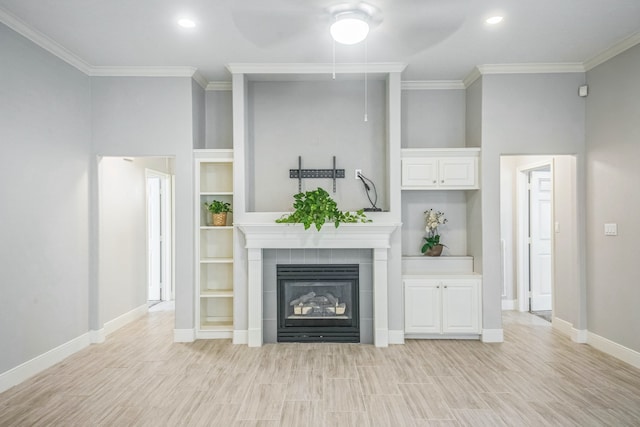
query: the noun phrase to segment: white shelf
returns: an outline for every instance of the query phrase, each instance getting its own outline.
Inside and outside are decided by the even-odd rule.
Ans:
[[[210,257],[206,258],[202,258],[199,263],[225,264],[233,263],[233,258],[231,257],[219,258]]]
[[[229,150],[200,150],[194,152],[196,171],[196,226],[195,230],[196,244],[196,281],[195,286],[196,308],[196,339],[220,339],[233,338],[233,307],[234,303],[233,276],[233,253],[234,229],[233,225],[216,226],[210,225],[210,215],[204,205],[214,200],[221,200],[233,204],[233,152]],[[228,216],[226,224],[232,224],[233,218]]]
[[[233,298],[233,290],[204,290],[206,291],[201,291],[200,296],[202,298]]]

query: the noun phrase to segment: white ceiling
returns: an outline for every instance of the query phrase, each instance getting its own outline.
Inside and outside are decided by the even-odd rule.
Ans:
[[[328,29],[331,17],[326,9],[346,1],[310,0],[0,0],[0,19],[14,28],[21,27],[43,34],[90,66],[187,66],[197,68],[207,81],[227,81],[231,78],[224,65],[231,63],[330,63],[332,59],[332,43]],[[462,80],[475,66],[485,64],[584,63],[627,37],[637,40],[640,27],[640,0],[366,0],[369,4],[379,8],[382,21],[371,30],[366,46],[368,62],[403,62],[409,64],[402,76],[404,80]],[[336,45],[336,62],[341,63],[364,62],[365,44],[352,46]],[[176,21],[181,16],[191,17],[198,23],[195,29],[187,30],[177,26]],[[506,18],[501,24],[491,27],[484,24],[484,18],[499,13]]]

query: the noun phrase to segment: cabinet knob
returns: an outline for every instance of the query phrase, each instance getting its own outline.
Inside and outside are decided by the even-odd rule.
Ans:
[[[444,183],[446,181],[442,180],[441,179],[441,183]]]
[[[445,284],[444,288],[446,289],[447,287]]]
[[[439,289],[440,287],[441,286],[437,285],[436,288]]]
[[[433,184],[436,184],[437,182],[437,180],[435,180],[434,179]]]

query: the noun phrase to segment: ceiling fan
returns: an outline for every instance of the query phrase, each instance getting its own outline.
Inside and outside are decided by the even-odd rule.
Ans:
[[[260,48],[275,50],[297,45],[307,45],[311,42],[318,44],[331,41],[330,26],[338,20],[354,16],[367,22],[370,30],[367,39],[370,46],[375,45],[377,51],[383,52],[388,51],[411,55],[432,46],[454,33],[464,23],[470,0],[374,0],[360,1],[338,0],[231,0],[230,4],[233,21],[239,32],[248,40]]]

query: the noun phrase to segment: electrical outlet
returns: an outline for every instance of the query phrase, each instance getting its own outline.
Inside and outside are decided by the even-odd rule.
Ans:
[[[359,175],[361,174],[362,170],[360,169],[355,169],[355,178],[356,180],[359,179]]]

